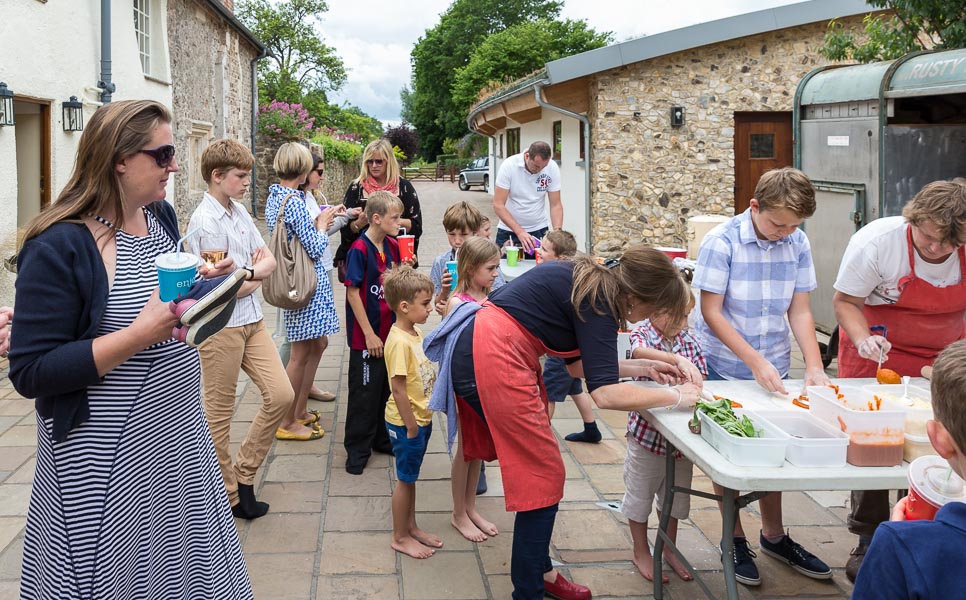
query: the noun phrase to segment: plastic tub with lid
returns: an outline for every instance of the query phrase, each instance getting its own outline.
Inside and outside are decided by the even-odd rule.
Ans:
[[[729,433],[719,425],[703,411],[698,409],[697,413],[701,426],[701,437],[732,463],[739,466],[781,467],[784,463],[789,436],[763,417],[749,410],[738,409],[733,412],[740,418],[746,414],[757,430],[761,430],[761,437],[750,438],[736,436]]]
[[[810,414],[848,434],[850,442],[847,454],[847,463],[857,466],[895,466],[902,463],[906,412],[901,410],[893,410],[891,404],[884,402],[879,410],[870,410],[868,406],[876,404],[875,395],[859,387],[839,386],[837,392],[831,386],[809,386]]]
[[[912,401],[912,406],[903,400],[904,385],[899,384],[892,384],[888,385],[867,385],[862,388],[878,396],[889,403],[891,408],[906,411],[905,433],[917,436],[926,436],[926,422],[934,417],[931,402],[931,394],[929,389],[913,385],[908,386],[908,396]]]

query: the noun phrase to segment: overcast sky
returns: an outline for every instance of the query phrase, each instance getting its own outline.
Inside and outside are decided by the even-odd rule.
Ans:
[[[398,123],[400,107],[399,90],[409,83],[411,73],[410,56],[413,45],[425,32],[439,23],[439,15],[451,4],[451,0],[329,0],[329,10],[324,16],[322,27],[325,42],[335,48],[347,67],[348,79],[343,89],[330,95],[330,100],[337,103],[347,101],[386,123]],[[584,20],[597,31],[612,31],[617,42],[735,15],[792,3],[797,0],[680,0],[676,2],[661,0],[565,0],[562,17]]]

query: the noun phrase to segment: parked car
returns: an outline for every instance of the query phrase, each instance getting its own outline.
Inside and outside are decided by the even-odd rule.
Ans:
[[[472,186],[477,185],[482,186],[484,191],[489,192],[489,156],[482,156],[475,159],[466,167],[460,171],[458,183],[459,187],[462,191],[467,191]]]

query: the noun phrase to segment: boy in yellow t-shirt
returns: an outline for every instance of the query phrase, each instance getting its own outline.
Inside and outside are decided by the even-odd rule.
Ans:
[[[385,342],[385,362],[390,383],[391,394],[385,408],[385,420],[395,459],[398,481],[392,497],[393,530],[391,548],[415,558],[428,558],[443,545],[439,537],[418,529],[415,518],[415,485],[432,430],[432,412],[427,408],[436,376],[435,368],[425,355],[423,349],[423,335],[414,325],[426,323],[432,309],[434,287],[430,278],[405,263],[386,272],[383,277],[384,300],[397,316]]]

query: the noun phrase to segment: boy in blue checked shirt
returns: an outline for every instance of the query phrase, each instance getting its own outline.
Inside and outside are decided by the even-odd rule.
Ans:
[[[789,325],[803,354],[805,365],[805,385],[827,385],[829,381],[824,371],[809,303],[809,292],[817,286],[808,239],[798,227],[815,212],[815,190],[807,176],[799,170],[787,167],[766,172],[759,181],[748,209],[709,232],[702,242],[692,285],[701,290],[701,313],[696,323],[698,338],[705,352],[710,380],[755,380],[768,391],[788,394],[782,382],[788,375],[791,351]],[[785,534],[782,519],[781,493],[772,493],[759,501],[762,524],[760,545],[763,552],[788,564],[804,575],[817,579],[831,579],[832,569]],[[755,587],[761,581],[739,519],[735,519],[734,560],[737,581]]]
[[[391,390],[383,355],[383,346],[395,317],[385,299],[381,278],[385,271],[400,261],[398,245],[391,235],[398,233],[398,222],[404,206],[397,197],[387,192],[377,191],[369,197],[365,210],[369,225],[353,243],[346,256],[346,318],[347,340],[350,350],[348,381],[348,401],[344,445],[347,453],[346,472],[356,475],[361,474],[373,450],[392,455],[392,447],[384,423],[385,407]]]
[[[666,479],[665,440],[640,412],[632,411],[628,414],[627,439],[627,450],[624,467],[625,493],[620,510],[628,519],[633,545],[633,562],[645,579],[653,582],[653,561],[647,538],[647,521],[656,497],[663,500]],[[706,365],[700,345],[687,329],[687,317],[675,322],[665,314],[643,321],[631,334],[632,358],[641,358],[665,362],[679,369],[679,379],[701,385],[707,372]],[[674,494],[667,534],[673,543],[676,539],[678,520],[688,518],[691,497],[686,494]],[[693,464],[675,451],[675,485],[691,488]],[[663,555],[668,564],[682,580],[689,581],[694,578],[670,549],[665,547]],[[692,295],[686,312],[690,313],[695,303]],[[661,576],[665,584],[668,578]]]

